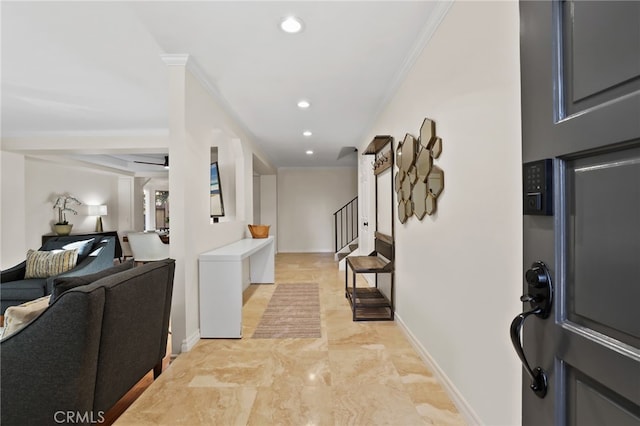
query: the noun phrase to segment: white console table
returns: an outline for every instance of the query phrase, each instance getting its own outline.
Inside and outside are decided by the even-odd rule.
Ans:
[[[274,283],[275,256],[274,237],[270,236],[264,239],[257,239],[247,238],[199,255],[199,281],[200,333],[202,338],[242,338],[242,318],[243,292],[252,283]],[[247,257],[249,261],[249,272],[245,266]]]

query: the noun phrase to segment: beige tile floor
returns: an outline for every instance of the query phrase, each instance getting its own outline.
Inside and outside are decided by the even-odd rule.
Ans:
[[[319,282],[320,288],[322,338],[316,339],[251,339],[252,334],[274,290],[275,285],[254,285],[244,293],[243,339],[202,339],[191,351],[178,356],[170,366],[116,422],[116,426],[135,425],[291,425],[462,425],[464,421],[446,394],[394,322],[353,322],[348,301],[344,298],[344,272],[339,272],[332,254],[279,254],[276,258],[276,283]]]

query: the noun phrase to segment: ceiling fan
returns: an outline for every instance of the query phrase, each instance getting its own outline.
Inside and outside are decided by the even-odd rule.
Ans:
[[[170,168],[169,167],[169,158],[168,156],[164,156],[164,163],[157,163],[141,161],[135,161],[134,159],[134,163],[146,164],[151,165],[163,166],[166,169]]]

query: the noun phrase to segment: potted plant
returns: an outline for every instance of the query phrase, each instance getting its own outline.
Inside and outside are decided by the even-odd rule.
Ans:
[[[82,203],[76,198],[68,194],[64,194],[58,196],[54,204],[53,208],[58,210],[58,221],[54,224],[54,228],[55,232],[59,235],[69,235],[74,224],[69,224],[66,218],[66,213],[70,212],[76,215],[78,214],[76,210],[73,209],[69,206],[74,205],[81,205]]]

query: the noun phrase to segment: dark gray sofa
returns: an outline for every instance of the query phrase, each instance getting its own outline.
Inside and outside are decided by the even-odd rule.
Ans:
[[[0,272],[0,315],[3,315],[7,307],[14,306],[51,294],[54,278],[62,276],[77,276],[91,274],[112,267],[115,253],[116,238],[112,237],[96,236],[91,246],[87,247],[87,252],[85,256],[79,255],[78,264],[72,269],[55,277],[43,278],[24,279],[26,267],[26,261],[6,270]],[[87,240],[93,237],[81,236],[62,236],[49,239],[39,250],[47,251],[59,248],[68,243]]]
[[[162,360],[166,352],[175,265],[175,260],[169,259],[147,264],[109,275],[94,282],[65,291],[39,316],[24,328],[0,341],[1,408],[0,421],[1,425],[54,425],[69,412],[76,413],[75,420],[82,419],[87,423],[97,423],[111,407],[148,372],[153,369],[156,377],[161,371]]]

